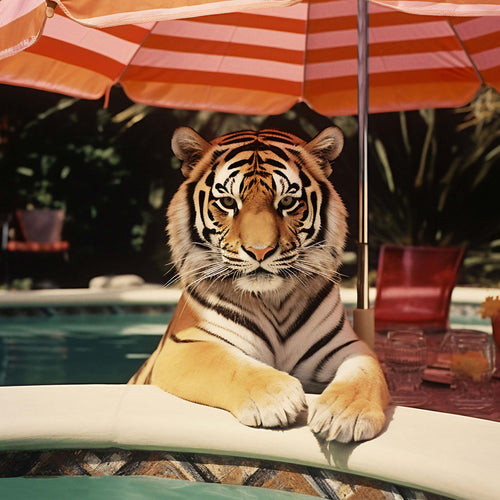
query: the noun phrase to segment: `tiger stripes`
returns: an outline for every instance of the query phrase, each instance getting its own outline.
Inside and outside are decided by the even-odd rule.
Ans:
[[[171,393],[192,401],[228,410],[245,425],[270,427],[290,425],[306,410],[311,430],[324,439],[346,441],[368,439],[379,433],[385,422],[384,410],[389,399],[383,374],[372,352],[356,335],[347,319],[340,298],[338,272],[347,229],[345,209],[340,198],[327,178],[331,171],[331,164],[343,147],[343,135],[337,127],[329,127],[308,143],[291,134],[275,130],[234,132],[208,142],[191,129],[183,127],[174,132],[172,150],[183,163],[182,171],[186,178],[169,205],[167,229],[171,251],[183,292],[173,317],[156,350],[128,383],[154,384]],[[320,393],[307,407],[305,392]]]

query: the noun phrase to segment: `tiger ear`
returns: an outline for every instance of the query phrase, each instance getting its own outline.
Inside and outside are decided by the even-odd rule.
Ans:
[[[184,176],[188,177],[191,171],[196,165],[211,145],[194,130],[188,127],[181,127],[176,129],[172,137],[171,146],[176,157],[183,162],[181,170]]]
[[[327,177],[331,174],[332,169],[330,163],[337,158],[342,150],[344,142],[343,132],[337,127],[333,126],[327,128],[320,133],[305,146],[305,149],[317,160],[319,165]]]

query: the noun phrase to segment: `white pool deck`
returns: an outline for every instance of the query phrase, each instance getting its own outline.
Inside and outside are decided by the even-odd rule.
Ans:
[[[0,450],[25,450],[99,448],[115,447],[127,449],[143,449],[194,452],[275,460],[343,471],[434,492],[453,498],[475,500],[497,500],[500,492],[500,423],[428,411],[399,407],[388,409],[388,426],[376,439],[357,444],[321,443],[306,426],[300,425],[284,430],[259,429],[247,427],[237,422],[232,415],[224,411],[187,402],[168,394],[152,386],[99,385],[79,386],[33,386],[0,388]]]
[[[45,306],[57,305],[61,306],[70,305],[90,305],[115,304],[132,304],[163,305],[177,302],[180,296],[180,289],[174,288],[166,288],[160,285],[147,284],[135,287],[110,289],[104,288],[100,289],[96,288],[36,290],[24,291],[8,291],[0,290],[0,307]],[[452,303],[479,304],[488,296],[500,295],[500,288],[455,287],[452,296]],[[341,288],[342,301],[347,304],[356,304],[356,288]],[[370,288],[370,302],[374,303],[376,292],[375,288]]]
[[[187,402],[168,394],[152,386],[101,385],[0,387],[0,450],[24,450],[98,448],[110,447],[194,452],[266,459],[334,469],[434,492],[453,498],[472,500],[497,500],[500,496],[500,423],[448,414],[402,407],[392,407],[387,411],[388,423],[381,435],[370,441],[353,444],[332,443],[327,446],[316,438],[306,425],[298,425],[286,430],[255,429],[241,425],[228,412]],[[60,290],[0,293],[0,305],[4,307],[94,304],[110,303],[163,304],[177,301],[180,291],[147,286],[133,289],[107,290]],[[482,302],[487,295],[500,295],[499,289],[455,288],[453,301],[466,304]],[[355,302],[355,290],[343,289],[342,294],[345,303]]]

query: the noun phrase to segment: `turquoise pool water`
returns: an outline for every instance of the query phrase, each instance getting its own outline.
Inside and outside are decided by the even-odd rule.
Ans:
[[[120,313],[116,314],[85,314],[79,314],[27,317],[0,318],[0,385],[77,384],[108,383],[125,383],[156,347],[171,317],[171,313],[145,314]]]
[[[180,480],[173,480],[160,478],[104,476],[106,477],[69,477],[43,478],[14,478],[0,479],[0,499],[5,500],[49,500],[60,499],[83,500],[147,500],[151,499],[160,500],[218,500],[305,500],[314,498],[312,496],[246,486],[238,486],[208,483],[197,483]]]
[[[175,304],[158,309],[142,307],[143,312],[137,313],[137,307],[132,306],[125,308],[106,306],[101,307],[98,313],[87,307],[79,307],[26,309],[26,315],[9,316],[0,313],[0,385],[77,384],[107,383],[112,384],[126,383],[156,347],[172,315]],[[452,305],[450,313],[450,323],[453,328],[470,328],[491,330],[490,320],[480,318],[478,304]],[[351,304],[346,304],[349,313]]]

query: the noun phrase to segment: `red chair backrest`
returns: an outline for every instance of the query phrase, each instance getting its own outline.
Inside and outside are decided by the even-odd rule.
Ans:
[[[398,326],[416,326],[440,329],[449,328],[449,311],[452,292],[457,280],[459,270],[464,254],[464,247],[431,247],[384,245],[380,250],[376,288],[377,292],[375,304],[375,323],[378,330],[394,328]]]
[[[64,210],[55,210],[36,209],[32,210],[16,210],[16,215],[21,233],[25,241],[30,242],[41,242],[52,243],[61,241],[62,237],[62,231],[65,215]]]

